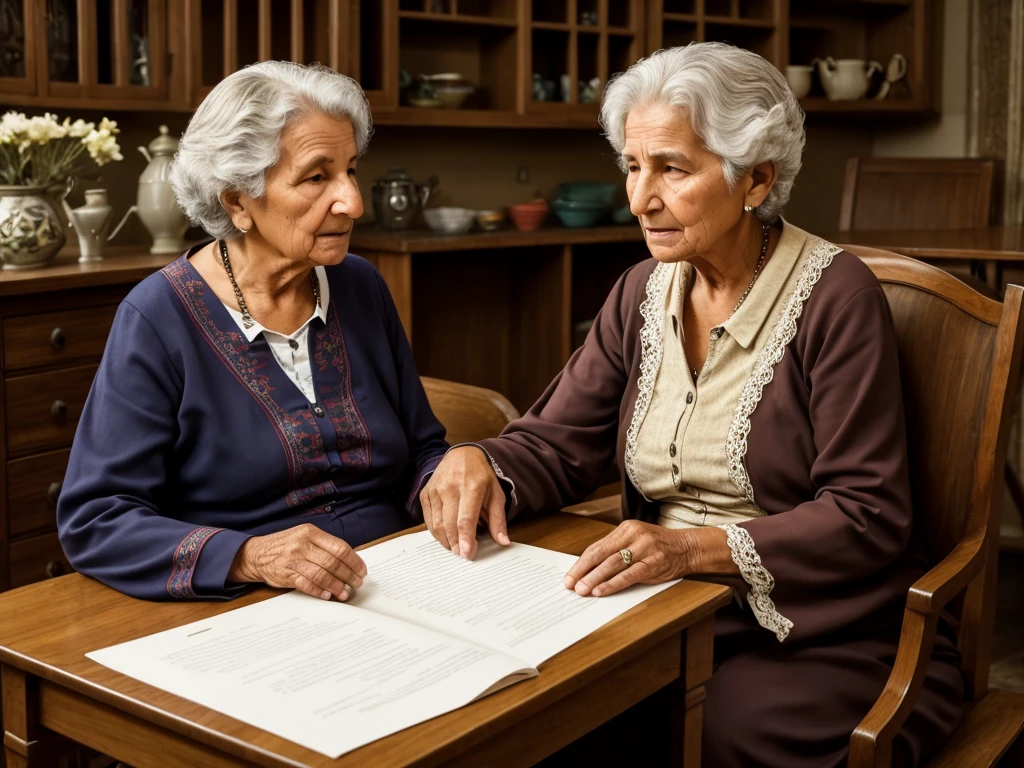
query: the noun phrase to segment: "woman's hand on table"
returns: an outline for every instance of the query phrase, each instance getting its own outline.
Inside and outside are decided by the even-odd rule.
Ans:
[[[322,599],[336,598],[344,602],[351,596],[352,590],[362,585],[367,569],[359,555],[344,541],[325,532],[308,522],[277,533],[249,538],[239,550],[229,571],[228,580],[240,583],[262,582],[272,587],[293,588]]]
[[[700,571],[696,561],[698,555],[693,539],[686,530],[673,530],[636,520],[627,520],[618,525],[615,530],[587,548],[564,578],[564,586],[582,595],[604,596],[616,593],[633,584],[657,584]],[[621,554],[623,550],[630,550],[631,562],[628,566]]]
[[[465,446],[449,450],[419,495],[426,527],[440,544],[456,554],[472,560],[477,550],[476,536],[477,526],[482,516],[493,539],[500,545],[509,544],[505,511],[505,494],[485,452],[476,446]]]

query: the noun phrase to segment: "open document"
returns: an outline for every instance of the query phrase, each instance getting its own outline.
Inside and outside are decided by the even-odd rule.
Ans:
[[[482,541],[475,561],[457,558],[423,532],[396,538],[360,552],[369,572],[363,586],[348,603],[328,602],[294,592],[230,611],[215,617],[86,654],[90,660],[333,758],[390,734],[458,708],[503,687],[538,674],[540,664],[634,606],[674,584],[637,585],[615,595],[598,598],[578,596],[561,583],[576,557],[522,544],[501,547],[489,540]]]

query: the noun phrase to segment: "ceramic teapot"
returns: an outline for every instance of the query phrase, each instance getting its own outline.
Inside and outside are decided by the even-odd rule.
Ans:
[[[72,209],[65,199],[73,188],[74,182],[71,178],[61,203],[71,225],[77,233],[80,247],[79,263],[97,262],[103,260],[102,252],[104,245],[118,234],[128,219],[136,210],[135,206],[130,207],[112,233],[107,234],[113,221],[113,208],[109,205],[107,189],[89,189],[84,192],[85,205]]]
[[[842,59],[836,60],[831,57],[816,60],[819,76],[827,96],[831,100],[856,100],[864,97],[869,87],[871,74],[882,71],[882,66],[876,62],[857,59]]]
[[[375,181],[372,186],[372,195],[375,217],[379,227],[386,230],[400,230],[407,229],[427,202],[438,183],[436,175],[431,177],[426,185],[417,185],[405,171],[399,168],[391,168],[384,177]]]
[[[139,216],[155,241],[149,252],[155,254],[177,254],[184,250],[184,235],[190,223],[179,207],[169,180],[169,170],[179,143],[170,136],[167,126],[160,125],[160,135],[149,144],[148,149],[139,145],[138,150],[149,163],[139,178],[137,200],[137,208]]]

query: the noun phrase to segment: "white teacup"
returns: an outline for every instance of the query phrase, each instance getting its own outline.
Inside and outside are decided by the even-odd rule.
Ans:
[[[786,67],[786,74],[787,80],[796,98],[803,98],[807,96],[811,88],[811,81],[812,67],[805,65],[791,65]]]

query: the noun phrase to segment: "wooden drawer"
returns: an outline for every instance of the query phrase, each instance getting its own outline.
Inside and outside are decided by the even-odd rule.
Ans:
[[[35,582],[73,572],[71,567],[63,552],[56,533],[27,539],[9,546],[10,575],[9,584],[12,589]]]
[[[55,525],[56,505],[69,459],[70,450],[63,450],[9,462],[7,468],[9,535],[13,537]]]
[[[3,323],[4,351],[4,370],[10,372],[55,363],[72,362],[98,359],[101,355],[117,309],[116,304],[67,311],[9,318]]]
[[[98,366],[91,365],[48,373],[8,378],[7,382],[6,421],[8,453],[12,458],[44,450],[70,447],[89,390]]]

